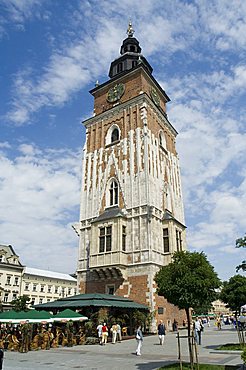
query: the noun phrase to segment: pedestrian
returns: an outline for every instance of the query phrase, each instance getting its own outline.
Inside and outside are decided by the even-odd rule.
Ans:
[[[102,343],[102,329],[103,325],[100,323],[97,327],[99,341],[100,346]]]
[[[139,325],[136,331],[136,335],[137,345],[136,354],[137,356],[141,356],[141,349],[143,342],[143,336],[141,328],[141,324],[140,327]]]
[[[203,325],[201,321],[197,316],[194,324],[195,336],[195,340],[198,345],[201,345],[201,333],[203,330]]]
[[[158,333],[160,344],[161,345],[165,344],[164,343],[165,331],[166,331],[165,326],[162,320],[160,320],[160,322],[158,326]]]
[[[120,343],[122,339],[121,331],[121,327],[119,323],[117,325],[117,339]]]
[[[105,322],[102,327],[102,345],[105,345],[107,343],[108,333],[108,328]]]
[[[218,330],[221,330],[221,318],[222,317],[218,316],[216,322],[216,323]]]
[[[112,338],[112,344],[115,344],[116,343],[117,331],[118,328],[116,323],[114,323],[111,328]]]
[[[177,323],[176,319],[174,319],[172,327],[173,327],[173,331],[177,331],[178,329],[178,321]]]

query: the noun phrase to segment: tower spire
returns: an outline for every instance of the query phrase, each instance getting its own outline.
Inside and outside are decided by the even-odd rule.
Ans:
[[[128,37],[133,37],[135,31],[134,30],[132,26],[132,23],[130,19],[129,22],[127,32]]]

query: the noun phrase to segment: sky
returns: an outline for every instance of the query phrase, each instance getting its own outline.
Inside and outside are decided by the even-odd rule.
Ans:
[[[222,280],[227,280],[236,273],[235,268],[245,257],[245,249],[235,249],[235,240],[245,235],[246,227],[246,137],[245,133],[246,109],[246,0],[204,0],[182,1],[144,0],[140,2],[129,0],[0,0],[0,222],[0,244],[11,244],[23,264],[31,267],[67,273],[72,273],[76,271],[79,239],[71,226],[79,220],[82,150],[85,139],[85,130],[81,122],[93,115],[93,99],[89,92],[95,85],[95,81],[107,82],[110,63],[117,57],[130,19],[145,56],[153,68],[153,74],[171,99],[167,107],[168,118],[178,132],[177,145],[181,167],[188,250],[193,251],[203,251]]]

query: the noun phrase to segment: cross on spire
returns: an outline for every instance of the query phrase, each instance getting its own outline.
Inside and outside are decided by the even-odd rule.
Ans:
[[[128,37],[133,37],[135,31],[134,30],[132,26],[131,20],[130,19],[128,27],[127,32]]]

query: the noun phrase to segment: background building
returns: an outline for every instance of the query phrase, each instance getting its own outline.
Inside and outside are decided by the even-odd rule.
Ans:
[[[11,308],[10,302],[15,299],[20,295],[21,283],[24,267],[19,260],[19,256],[15,252],[11,245],[0,245],[0,274],[1,300],[2,308],[5,309]]]
[[[166,112],[166,104],[170,99],[152,75],[152,68],[141,52],[141,48],[137,39],[133,36],[134,32],[130,23],[127,36],[120,49],[120,57],[111,63],[109,74],[110,80],[96,87],[90,91],[94,98],[94,115],[83,123],[86,128],[86,141],[84,149],[80,217],[80,223],[76,230],[80,237],[78,269],[78,284],[81,293],[106,293],[120,295],[149,306],[151,311],[157,311],[157,319],[163,319],[168,326],[174,318],[178,319],[179,311],[156,293],[155,274],[163,266],[170,263],[173,252],[186,249],[184,217],[179,162],[175,144],[177,132],[168,119]]]
[[[77,279],[76,279],[68,274],[64,274],[56,272],[25,267],[23,273],[21,289],[21,295],[28,295],[31,300],[31,305],[44,303],[56,300],[57,299],[75,295],[77,286]]]
[[[64,297],[75,295],[77,290],[77,279],[68,274],[64,274],[56,272],[26,267],[22,265],[12,246],[0,245],[0,290],[2,307],[4,310],[12,308],[11,301],[25,294],[30,297],[31,301],[30,305],[49,302]]]

